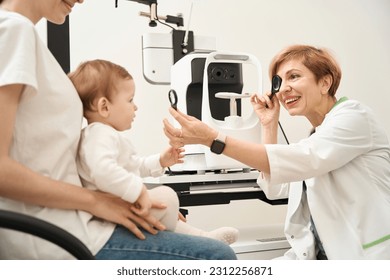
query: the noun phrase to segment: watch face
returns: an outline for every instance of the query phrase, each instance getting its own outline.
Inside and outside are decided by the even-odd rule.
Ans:
[[[214,140],[210,148],[210,149],[213,153],[220,154],[222,153],[225,147],[225,143],[217,139],[215,140]]]

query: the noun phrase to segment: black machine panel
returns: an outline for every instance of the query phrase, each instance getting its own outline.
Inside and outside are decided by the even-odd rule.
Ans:
[[[208,76],[209,106],[210,106],[211,116],[215,119],[223,121],[225,117],[230,115],[230,107],[229,100],[225,99],[216,98],[215,94],[219,92],[232,92],[241,94],[243,86],[242,71],[242,65],[239,63],[210,63],[207,70]],[[186,97],[187,113],[201,120],[203,87],[203,78],[205,63],[205,58],[195,58],[191,63],[192,82],[188,87]],[[237,100],[237,115],[241,116],[241,100]]]

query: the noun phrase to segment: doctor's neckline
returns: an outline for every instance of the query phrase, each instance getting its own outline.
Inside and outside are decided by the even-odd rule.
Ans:
[[[338,105],[348,100],[349,99],[345,96],[343,97],[342,97],[338,100],[337,101],[332,107],[330,111],[332,110]]]

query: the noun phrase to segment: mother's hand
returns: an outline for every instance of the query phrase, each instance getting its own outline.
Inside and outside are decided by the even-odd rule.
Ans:
[[[140,228],[142,228],[152,234],[157,234],[158,230],[166,230],[165,226],[153,216],[149,214],[149,215],[142,217],[131,211],[132,204],[114,195],[97,191],[93,191],[95,202],[93,203],[94,207],[89,212],[95,216],[114,223],[119,224],[130,230],[135,236],[141,239],[146,239]],[[161,209],[167,207],[159,202],[154,202],[151,207]]]

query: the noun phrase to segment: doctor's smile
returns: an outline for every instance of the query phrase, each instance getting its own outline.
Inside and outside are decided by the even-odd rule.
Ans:
[[[291,97],[286,99],[284,100],[286,101],[284,101],[286,105],[288,105],[293,102],[297,101],[300,97]]]

